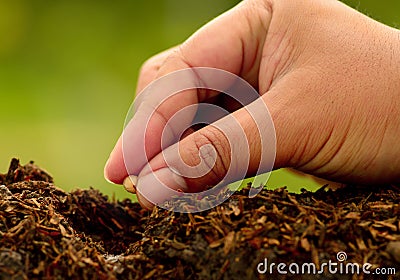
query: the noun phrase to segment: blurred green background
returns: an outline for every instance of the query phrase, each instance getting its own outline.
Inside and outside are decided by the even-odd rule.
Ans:
[[[84,188],[91,186],[101,189],[106,194],[122,198],[127,195],[123,188],[109,184],[103,179],[103,166],[116,140],[121,133],[125,116],[134,96],[135,84],[140,65],[152,55],[181,42],[202,25],[240,1],[234,0],[192,0],[116,1],[94,0],[0,0],[0,96],[1,100],[0,171],[6,171],[11,157],[19,157],[24,164],[31,159],[54,175],[57,185],[67,190],[79,187]],[[345,1],[361,11],[381,21],[394,26],[400,23],[400,3],[396,1]],[[286,185],[294,192],[304,185],[312,189],[317,186],[314,182],[279,171],[273,174],[268,184],[271,188]]]

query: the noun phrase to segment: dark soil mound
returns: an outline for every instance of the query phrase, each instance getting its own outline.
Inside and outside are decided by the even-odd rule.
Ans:
[[[0,279],[267,279],[376,279],[380,275],[380,279],[391,279],[400,278],[400,188],[395,186],[369,187],[348,186],[336,191],[321,189],[314,193],[305,191],[300,194],[288,193],[285,188],[274,190],[264,190],[254,198],[247,197],[248,188],[236,193],[223,204],[211,210],[194,214],[176,213],[157,208],[150,212],[141,209],[139,205],[128,200],[113,203],[95,189],[79,190],[67,193],[53,185],[51,176],[31,163],[21,167],[17,160],[13,160],[8,173],[0,176]],[[361,270],[359,275],[354,274],[357,264]],[[362,273],[363,265],[371,274]],[[278,271],[289,272],[284,275]]]

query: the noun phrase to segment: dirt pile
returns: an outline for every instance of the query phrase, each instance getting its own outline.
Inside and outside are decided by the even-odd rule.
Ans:
[[[300,194],[289,193],[285,188],[274,190],[265,189],[255,198],[248,198],[249,187],[241,190],[220,206],[204,212],[190,214],[176,213],[157,208],[149,212],[129,200],[111,201],[94,189],[76,191],[68,193],[54,186],[52,177],[32,163],[22,166],[14,158],[8,172],[0,175],[0,279],[265,279],[272,276],[282,279],[374,279],[378,271],[390,279],[400,278],[400,188],[396,186],[364,187],[350,186],[334,191],[323,188],[314,193],[305,190]],[[354,275],[350,269],[355,269],[354,264],[358,264],[361,271],[365,267],[371,274]],[[336,272],[329,270],[332,263],[336,263]]]

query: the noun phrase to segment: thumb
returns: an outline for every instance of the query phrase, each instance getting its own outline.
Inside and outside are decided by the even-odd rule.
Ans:
[[[267,108],[262,98],[258,98],[250,104],[191,134],[177,143],[169,147],[156,156],[143,168],[138,177],[136,189],[139,201],[144,207],[150,208],[154,205],[159,205],[168,200],[172,200],[177,197],[182,196],[181,191],[185,192],[189,196],[194,192],[204,191],[203,196],[208,194],[207,186],[217,186],[213,188],[226,187],[229,183],[243,179],[249,175],[255,175],[271,171],[274,165],[275,153],[275,133],[273,123]],[[223,202],[215,200],[208,205],[208,209]],[[196,209],[200,211],[207,209]]]

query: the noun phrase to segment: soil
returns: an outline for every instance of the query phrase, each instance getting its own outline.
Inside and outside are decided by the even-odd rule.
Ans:
[[[138,204],[129,200],[111,201],[95,189],[79,190],[68,193],[56,187],[51,176],[31,162],[23,166],[14,158],[8,172],[0,175],[0,279],[268,279],[374,279],[378,277],[376,268],[391,275],[380,275],[379,279],[400,279],[400,187],[393,185],[367,187],[347,186],[334,191],[325,186],[315,192],[303,191],[299,194],[290,193],[284,188],[273,190],[264,189],[254,198],[248,198],[249,187],[237,192],[221,205],[210,210],[198,213],[178,213],[156,208],[152,211],[143,210]],[[371,263],[370,274],[351,274],[352,270],[345,271],[346,264],[358,263],[362,271],[362,264]],[[311,263],[315,264],[318,275],[307,269],[301,274],[301,269]],[[328,263],[336,263],[337,273],[329,273]],[[296,263],[300,269],[300,274],[291,274],[296,268]],[[284,274],[278,273],[278,267],[290,273]]]

